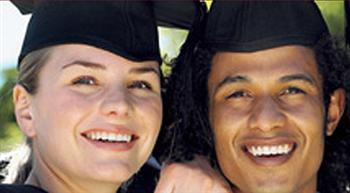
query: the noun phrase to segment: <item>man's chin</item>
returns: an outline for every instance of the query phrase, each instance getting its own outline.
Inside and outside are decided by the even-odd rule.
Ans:
[[[233,192],[236,193],[291,193],[296,191],[291,188],[286,186],[280,185],[273,185],[269,186],[261,186],[249,187],[249,189],[245,190],[240,190],[236,188]]]
[[[240,184],[232,185],[234,191],[232,192],[237,193],[288,193],[299,192],[297,191],[296,190],[298,185],[287,179],[278,178],[274,179],[266,176],[266,178],[264,179],[255,180],[251,180],[245,184]]]

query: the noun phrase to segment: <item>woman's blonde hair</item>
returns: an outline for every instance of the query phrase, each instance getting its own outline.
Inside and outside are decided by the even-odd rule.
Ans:
[[[18,74],[17,83],[23,86],[27,91],[28,92],[33,95],[35,94],[39,85],[38,84],[39,74],[42,68],[48,59],[50,54],[50,47],[46,48],[34,51],[25,56],[21,62],[18,68],[19,72]]]
[[[20,63],[18,70],[19,71],[17,79],[17,83],[25,88],[28,93],[35,95],[37,91],[39,82],[39,74],[49,57],[51,48],[49,47],[34,51],[26,55]],[[7,167],[7,174],[3,182],[6,183],[13,183],[20,184],[24,183],[29,174],[31,170],[32,165],[32,161],[31,140],[28,138],[26,138],[24,143],[8,153],[10,158],[10,162]]]

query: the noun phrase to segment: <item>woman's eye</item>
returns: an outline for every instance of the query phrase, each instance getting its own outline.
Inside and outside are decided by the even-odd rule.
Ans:
[[[73,85],[97,85],[97,80],[94,78],[90,76],[83,76],[78,78],[74,80],[73,81]]]
[[[281,92],[283,93],[280,95],[288,95],[301,94],[305,94],[307,93],[303,90],[296,87],[290,87],[288,88]]]
[[[244,91],[237,91],[235,92],[234,92],[227,97],[226,96],[227,100],[229,98],[237,98],[250,97],[249,93],[248,93]]]
[[[149,82],[141,81],[136,81],[134,82],[128,86],[128,88],[135,89],[143,89],[152,90],[152,88],[151,84],[147,83]]]

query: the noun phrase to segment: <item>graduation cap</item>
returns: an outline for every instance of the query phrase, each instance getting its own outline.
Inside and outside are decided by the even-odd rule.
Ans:
[[[152,1],[152,5],[155,16],[156,17],[157,25],[167,27],[187,29],[191,29],[195,21],[199,14],[202,14],[203,9],[207,9],[202,7],[206,4],[199,1]],[[43,0],[10,0],[19,10],[23,14],[29,14],[33,12],[38,4]]]
[[[325,35],[329,35],[328,29],[319,9],[313,1],[300,1],[296,2],[290,1],[237,1],[233,2],[221,1],[215,1],[212,6],[208,16],[204,38],[204,44],[217,50],[224,51],[250,52],[286,45],[295,44],[309,46],[315,45],[320,38]]]
[[[152,60],[161,61],[159,50],[157,30],[152,8],[149,2],[133,1],[52,1],[47,0],[38,2],[36,5],[29,23],[23,44],[19,59],[19,63],[29,52],[53,45],[71,43],[79,43],[91,45],[100,48],[104,49],[131,60],[137,61]]]

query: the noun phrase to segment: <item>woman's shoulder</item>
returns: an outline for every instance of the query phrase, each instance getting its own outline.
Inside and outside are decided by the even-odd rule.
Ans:
[[[0,184],[0,193],[47,193],[47,192],[37,187],[29,185],[23,185],[5,184]]]

